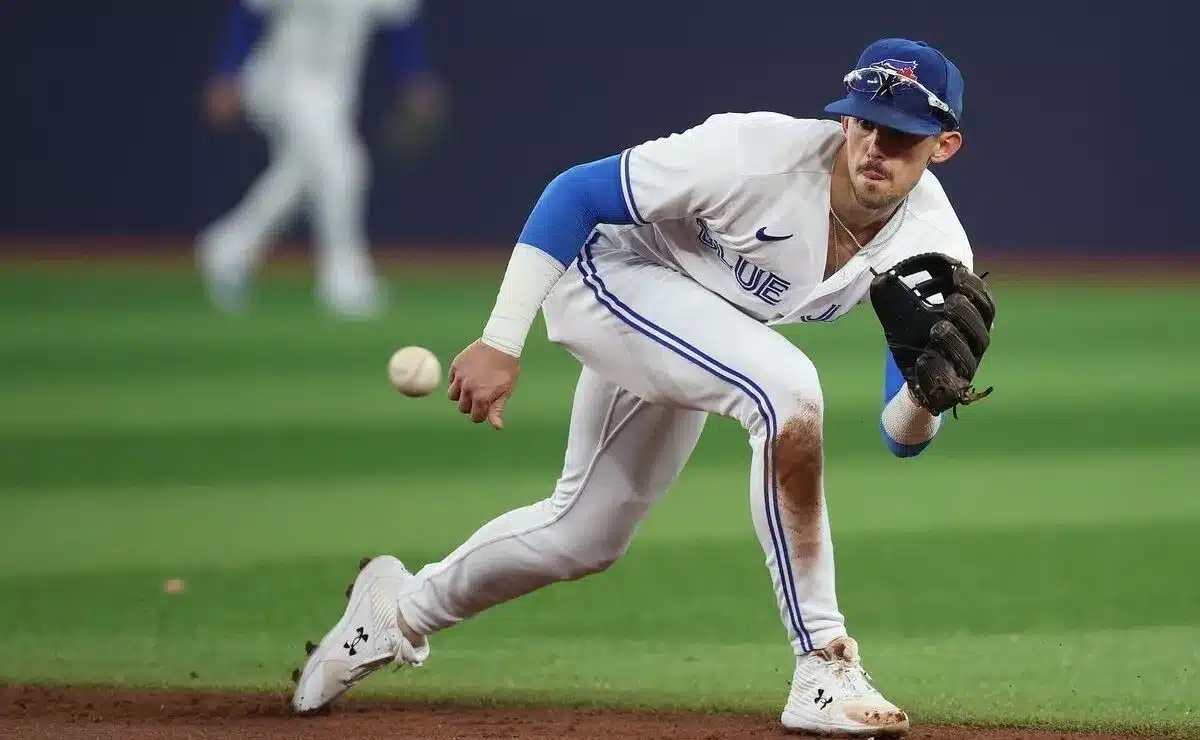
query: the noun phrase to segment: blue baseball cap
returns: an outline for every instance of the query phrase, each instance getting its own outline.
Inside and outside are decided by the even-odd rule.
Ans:
[[[918,135],[931,135],[958,128],[962,113],[963,79],[960,71],[944,54],[924,42],[898,38],[885,38],[870,44],[860,55],[856,68],[844,78],[847,88],[847,96],[826,106],[824,110],[829,113],[864,119],[886,127]]]

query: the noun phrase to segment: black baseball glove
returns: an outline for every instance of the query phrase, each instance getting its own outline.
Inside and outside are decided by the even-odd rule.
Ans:
[[[993,388],[977,393],[972,384],[981,360],[990,343],[990,335],[995,313],[994,299],[985,282],[960,262],[942,254],[928,253],[907,258],[885,272],[876,274],[870,286],[870,300],[883,329],[888,346],[915,399],[931,413],[938,414],[952,408],[957,418],[957,406],[970,404],[989,395]],[[939,294],[943,301],[935,303],[928,299]]]

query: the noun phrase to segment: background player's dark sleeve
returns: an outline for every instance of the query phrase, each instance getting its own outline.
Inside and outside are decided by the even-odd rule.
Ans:
[[[239,73],[253,45],[262,32],[263,22],[262,18],[249,10],[241,0],[233,0],[224,32],[215,62],[214,75],[228,77],[235,76]]]
[[[397,83],[402,86],[414,79],[429,72],[430,67],[424,23],[418,18],[405,25],[389,28],[386,33],[393,71]]]

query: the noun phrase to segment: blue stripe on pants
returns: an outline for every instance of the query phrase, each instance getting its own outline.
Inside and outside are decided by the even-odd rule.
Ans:
[[[585,283],[592,291],[600,303],[625,324],[718,378],[733,385],[752,399],[765,422],[767,429],[767,443],[764,449],[764,491],[768,526],[780,572],[788,614],[804,650],[814,650],[811,638],[802,621],[782,524],[773,446],[778,426],[775,411],[763,389],[744,375],[726,366],[689,343],[637,313],[608,290],[598,272],[592,254],[592,247],[599,235],[593,234],[576,263]]]

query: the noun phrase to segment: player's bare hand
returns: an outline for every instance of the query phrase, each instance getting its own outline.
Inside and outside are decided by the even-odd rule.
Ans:
[[[234,125],[237,119],[240,105],[240,97],[236,79],[219,77],[210,81],[204,92],[204,107],[207,118],[216,128],[227,129]]]
[[[449,399],[457,402],[458,409],[464,414],[469,415],[474,423],[481,423],[486,420],[494,429],[502,429],[504,408],[518,379],[520,368],[519,359],[476,340],[459,354],[452,362],[449,369]]]

